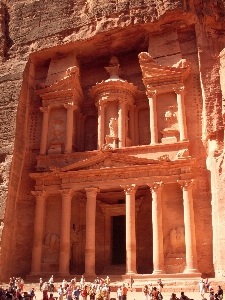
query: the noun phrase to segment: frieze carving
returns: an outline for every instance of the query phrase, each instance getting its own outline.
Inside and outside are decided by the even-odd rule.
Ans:
[[[164,154],[166,155],[159,156],[158,159],[158,160],[163,161],[168,161],[168,162],[172,160],[170,159],[168,154]]]
[[[179,159],[183,159],[190,158],[189,154],[189,150],[187,149],[182,149],[181,151],[180,149],[176,155],[176,158]]]

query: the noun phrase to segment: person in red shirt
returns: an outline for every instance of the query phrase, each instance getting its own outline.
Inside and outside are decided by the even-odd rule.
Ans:
[[[122,300],[126,300],[127,298],[127,294],[128,288],[124,285],[126,284],[123,284],[122,291]]]

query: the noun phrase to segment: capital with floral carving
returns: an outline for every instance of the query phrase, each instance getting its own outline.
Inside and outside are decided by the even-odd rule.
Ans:
[[[176,94],[182,94],[183,92],[183,95],[185,91],[185,87],[183,86],[179,86],[174,88],[173,89]]]
[[[36,198],[36,200],[42,200],[43,199],[44,200],[45,199],[47,194],[46,191],[31,191],[31,194],[35,196]]]
[[[123,188],[126,195],[131,195],[135,193],[137,189],[137,185],[135,184],[132,184],[128,185],[121,185],[122,189]]]
[[[192,189],[194,180],[192,179],[190,180],[177,180],[177,181],[180,186],[182,190],[187,191],[191,189]]]
[[[42,106],[44,107],[39,107],[40,111],[43,113],[49,113],[50,111],[50,106]]]
[[[152,98],[156,97],[157,93],[157,90],[148,90],[147,88],[147,90],[146,94],[148,98]],[[148,86],[146,87],[148,88]]]
[[[68,102],[70,103],[65,103],[64,106],[67,110],[68,109],[74,110],[78,108],[78,105],[77,104],[73,102]]]
[[[96,196],[99,191],[100,193],[100,189],[97,187],[91,187],[89,188],[85,188],[86,194],[90,196]]]
[[[151,184],[147,184],[149,187],[151,191],[152,192],[156,192],[162,189],[162,187],[164,183],[161,181],[159,182],[155,182]]]
[[[60,192],[60,193],[63,198],[72,197],[73,193],[73,190],[71,189],[63,189],[58,191]]]

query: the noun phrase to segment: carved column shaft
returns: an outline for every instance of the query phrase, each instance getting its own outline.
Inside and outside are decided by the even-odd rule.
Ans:
[[[31,270],[31,274],[40,274],[41,272],[41,264],[42,252],[43,238],[43,234],[45,215],[45,197],[46,197],[45,193],[41,192],[32,192],[32,194],[36,196],[35,214],[34,217],[34,227],[33,242],[32,257]]]
[[[97,188],[86,188],[87,199],[86,208],[86,236],[85,257],[85,275],[94,275],[95,273],[95,229],[96,209],[96,198],[97,192],[100,190]]]
[[[132,146],[135,145],[135,124],[136,124],[137,127],[138,125],[138,123],[135,123],[135,112],[135,106],[133,106],[130,108],[129,119],[129,124],[130,134],[130,138],[132,142]]]
[[[183,87],[181,88],[174,89],[174,90],[177,95],[178,114],[178,120],[180,135],[180,140],[183,141],[188,140],[187,132],[186,117],[184,101],[184,89]]]
[[[73,130],[73,114],[74,108],[73,103],[69,103],[64,105],[64,106],[67,110],[67,114],[66,129],[66,138],[65,149],[65,153],[70,153],[72,152],[72,148]]]
[[[71,201],[72,197],[71,190],[62,190],[61,192],[60,190],[62,197],[62,208],[61,223],[60,244],[59,268],[59,273],[62,274],[68,275],[69,273],[70,252],[70,238],[71,218]]]
[[[46,155],[47,147],[48,129],[49,116],[50,108],[48,107],[40,107],[40,111],[43,113],[42,126],[41,134],[40,151],[40,155]]]
[[[135,145],[139,145],[139,122],[138,109],[136,109],[134,113],[135,123]]]
[[[137,273],[136,268],[136,235],[135,214],[135,195],[137,187],[134,183],[133,185],[123,186],[126,197],[126,273],[129,274],[135,274]]]
[[[164,266],[164,259],[163,242],[163,238],[162,217],[162,209],[161,198],[162,186],[162,182],[155,182],[154,184],[150,185],[150,189],[152,193],[152,213],[153,235],[153,265],[154,267],[153,274],[158,274],[165,273]]]
[[[119,148],[127,146],[126,145],[126,110],[126,103],[123,98],[119,100],[118,111],[118,134],[119,144]]]
[[[98,106],[98,149],[100,150],[105,142],[105,104],[103,103],[99,103]]]
[[[194,216],[193,203],[192,190],[193,180],[178,180],[178,182],[181,186],[183,193],[184,218],[185,232],[186,255],[186,268],[184,272],[185,273],[194,273],[198,272],[197,267],[197,259],[196,246],[195,227]]]
[[[150,123],[151,143],[149,144],[153,145],[158,143],[158,133],[157,118],[156,101],[156,91],[151,91],[153,92],[148,92],[147,94],[149,102],[150,116]]]

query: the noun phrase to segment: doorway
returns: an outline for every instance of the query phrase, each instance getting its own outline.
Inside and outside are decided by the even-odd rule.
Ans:
[[[126,225],[125,215],[120,215],[122,216],[113,216],[112,219],[112,264],[116,265],[121,264],[126,264]]]

